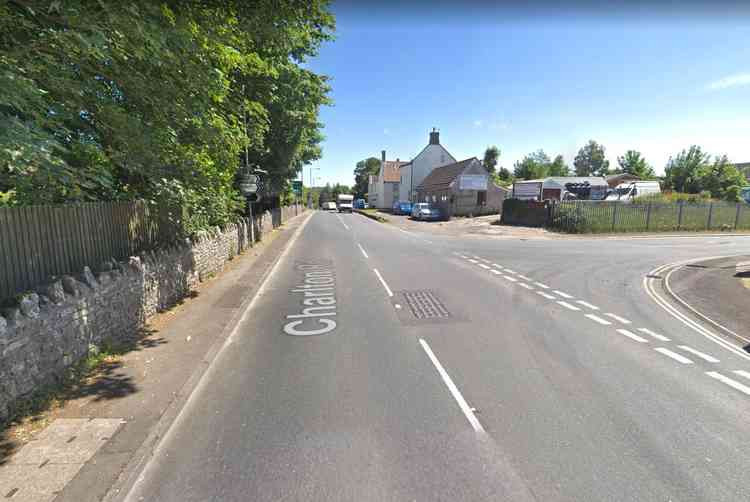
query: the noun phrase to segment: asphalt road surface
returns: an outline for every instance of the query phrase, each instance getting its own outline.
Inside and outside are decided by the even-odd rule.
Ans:
[[[661,265],[685,259],[750,253],[749,237],[574,239],[527,241],[478,238],[461,239],[399,230],[356,215],[316,212],[306,223],[236,331],[210,368],[130,492],[127,500],[170,501],[373,501],[396,500],[734,501],[750,499],[750,355],[692,328],[662,308],[644,287],[646,276]]]

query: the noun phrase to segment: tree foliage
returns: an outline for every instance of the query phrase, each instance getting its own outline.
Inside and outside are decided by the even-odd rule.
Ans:
[[[369,175],[378,175],[381,165],[381,161],[374,157],[370,157],[358,162],[354,170],[355,182],[353,189],[353,192],[356,198],[364,198],[368,191],[369,179]]]
[[[210,225],[227,221],[241,202],[234,186],[236,170],[247,150],[247,161],[270,172],[266,186],[280,193],[305,164],[321,156],[318,109],[329,102],[327,78],[305,69],[302,64],[330,37],[335,23],[324,0],[258,0],[251,3],[238,0],[209,1],[179,0],[117,2],[113,0],[7,0],[0,3],[0,185],[11,186],[15,192],[12,203],[21,204],[144,198],[160,203],[178,203]]]
[[[616,174],[630,174],[639,177],[640,179],[647,180],[655,178],[654,168],[648,164],[648,163],[638,150],[627,150],[624,156],[618,156],[617,160],[618,164],[618,167],[615,171]]]
[[[514,165],[514,176],[515,178],[524,180],[535,179],[546,177],[548,174],[550,159],[548,155],[541,149],[525,156],[521,161],[517,161]]]
[[[664,183],[665,187],[680,192],[695,194],[708,191],[712,197],[732,201],[739,201],[740,188],[748,184],[744,176],[734,165],[730,163],[726,155],[715,158],[712,163],[709,154],[704,152],[698,145],[692,145],[689,149],[681,151],[678,155],[670,158],[665,169],[665,176]]]
[[[483,159],[483,165],[490,174],[494,174],[498,163],[501,152],[497,146],[489,146],[485,151]]]
[[[577,176],[606,176],[609,172],[609,162],[605,157],[605,147],[590,139],[587,144],[579,150],[574,160],[575,172]]]
[[[562,176],[560,177],[570,176],[570,167],[566,164],[562,155],[557,155],[553,161],[549,165],[548,172],[548,176]]]

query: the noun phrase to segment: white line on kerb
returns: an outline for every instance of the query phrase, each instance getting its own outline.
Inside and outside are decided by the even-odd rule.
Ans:
[[[562,297],[567,299],[571,299],[574,298],[573,296],[566,293],[558,290],[554,290],[555,293]]]
[[[514,278],[509,276],[504,275],[503,278],[512,282],[517,282],[517,279]]]
[[[742,370],[735,370],[734,373],[744,377],[748,379],[750,379],[750,372]]]
[[[558,304],[570,310],[575,311],[580,311],[580,308],[579,308],[564,301],[557,301]]]
[[[666,348],[661,347],[659,348],[655,348],[654,350],[663,354],[683,364],[691,364],[694,362],[689,359]]]
[[[616,331],[621,334],[640,343],[646,343],[649,342],[645,339],[627,330],[623,329],[617,329]]]
[[[608,321],[600,317],[593,314],[585,314],[585,318],[586,317],[600,324],[605,325],[611,325],[611,322]]]
[[[554,300],[557,298],[553,296],[542,291],[537,291],[537,294],[549,300]]]
[[[613,319],[614,319],[619,322],[625,324],[631,324],[631,321],[629,320],[612,313],[605,313],[604,315]]]
[[[490,270],[491,268],[490,266],[483,264],[479,264],[479,266],[485,269]]]
[[[720,363],[719,359],[712,356],[704,353],[685,345],[678,345],[679,348],[695,355],[708,362],[713,363]]]
[[[670,341],[670,339],[662,335],[655,333],[652,331],[646,328],[639,328],[638,330],[641,332],[661,341],[668,342]]]
[[[362,246],[358,243],[357,244],[357,245],[365,258],[368,259],[369,259],[369,256]]]
[[[579,300],[575,303],[577,303],[592,310],[599,310],[599,307],[593,305],[587,302],[582,300]]]
[[[743,384],[727,377],[717,372],[711,371],[706,373],[707,375],[728,385],[750,396],[750,387]]]
[[[526,289],[530,290],[534,290],[534,288],[528,284],[521,282],[519,282],[518,285],[525,288]]]
[[[550,287],[544,284],[539,282],[535,282],[534,284],[541,288],[546,289],[550,289]]]
[[[394,297],[393,293],[383,278],[378,270],[374,268],[373,270],[386,290],[387,293],[389,297]]]
[[[425,340],[420,338],[419,341],[422,347],[442,378],[454,398],[457,402],[460,408],[475,431],[481,433],[485,432],[482,426],[458,389],[429,346]]]

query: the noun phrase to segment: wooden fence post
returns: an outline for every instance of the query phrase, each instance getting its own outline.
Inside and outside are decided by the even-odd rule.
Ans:
[[[616,220],[618,205],[617,203],[614,203],[613,209],[612,226],[612,232],[614,232],[616,223]]]
[[[679,201],[679,208],[678,215],[677,230],[681,230],[682,217],[683,213],[683,201]]]
[[[710,231],[712,219],[713,206],[713,202],[711,202],[709,206],[709,210],[706,229]]]

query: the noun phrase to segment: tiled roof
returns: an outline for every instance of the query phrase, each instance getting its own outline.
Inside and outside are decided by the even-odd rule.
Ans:
[[[430,189],[436,189],[447,188],[473,161],[478,160],[474,157],[459,162],[435,168],[423,181],[418,188],[423,190]]]
[[[407,164],[407,162],[395,161],[389,161],[385,160],[383,167],[383,174],[384,182],[400,182],[400,173],[399,171],[402,166]]]

